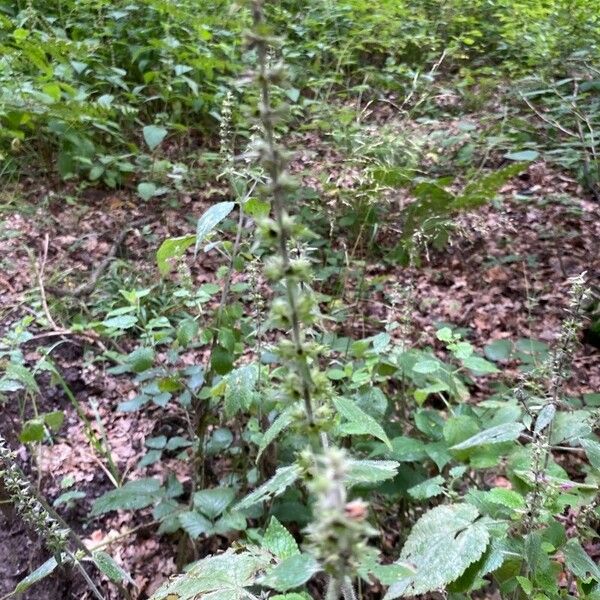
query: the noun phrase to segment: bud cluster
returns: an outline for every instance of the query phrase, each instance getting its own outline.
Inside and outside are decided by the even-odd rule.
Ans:
[[[50,515],[47,509],[38,498],[31,485],[17,464],[15,454],[11,451],[3,437],[0,435],[0,478],[11,501],[23,521],[41,536],[50,550],[54,553],[60,553],[66,548],[69,531],[63,527]]]
[[[367,522],[368,510],[367,504],[359,499],[348,501],[345,482],[349,465],[345,452],[341,449],[329,448],[318,456],[306,451],[301,458],[301,462],[306,468],[308,479],[307,487],[316,499],[314,510],[315,520],[307,529],[310,546],[314,554],[320,561],[325,571],[338,581],[342,581],[356,570],[356,561],[363,556],[367,548],[366,539],[376,533]]]
[[[276,43],[264,21],[262,2],[258,0],[253,3],[254,29],[249,35],[249,44],[256,50],[259,68],[256,74],[256,81],[260,91],[259,119],[262,139],[255,139],[253,146],[259,163],[268,179],[265,192],[272,200],[272,217],[260,219],[258,223],[258,232],[262,244],[271,254],[265,262],[264,274],[280,293],[272,302],[270,314],[271,325],[290,333],[290,339],[281,341],[277,349],[284,362],[293,367],[282,390],[289,404],[300,401],[304,408],[298,424],[315,433],[319,432],[320,412],[319,405],[325,397],[331,395],[327,384],[314,366],[319,349],[317,345],[308,343],[305,330],[315,322],[316,304],[310,289],[313,275],[310,261],[303,255],[290,252],[290,247],[297,246],[310,237],[310,232],[292,216],[288,212],[285,205],[286,195],[297,188],[297,183],[287,172],[288,154],[278,142],[276,128],[286,111],[285,105],[274,107],[272,101],[272,86],[282,81],[285,73],[282,64],[274,64],[272,50]],[[313,440],[319,437],[312,435]]]

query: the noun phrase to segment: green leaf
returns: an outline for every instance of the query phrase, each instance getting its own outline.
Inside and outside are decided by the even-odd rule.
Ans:
[[[143,128],[143,136],[146,143],[151,151],[158,147],[163,140],[166,136],[168,132],[164,127],[153,125],[148,125]]]
[[[199,326],[196,320],[189,318],[191,319],[185,319],[178,325],[176,337],[179,345],[186,349],[198,334],[199,330]]]
[[[539,433],[545,429],[553,420],[556,414],[556,408],[555,404],[551,402],[547,404],[541,409],[536,418],[535,423],[534,432]]]
[[[228,532],[245,530],[247,526],[247,521],[245,516],[238,512],[225,512],[222,517],[220,517],[214,526],[214,534],[227,534]]]
[[[412,370],[417,373],[424,374],[430,374],[435,372],[440,369],[440,363],[436,360],[427,359],[417,362],[412,368]]]
[[[244,212],[255,218],[260,217],[265,217],[269,215],[270,211],[270,203],[266,201],[262,200],[258,198],[250,198],[245,202],[243,206]]]
[[[460,196],[453,203],[452,210],[457,211],[476,208],[485,204],[493,200],[501,187],[513,177],[517,175],[524,170],[523,165],[516,163],[495,171],[483,177],[479,177],[475,180],[467,185]]]
[[[156,193],[157,187],[154,183],[150,182],[140,182],[137,187],[137,191],[139,195],[143,200],[147,201],[153,197]]]
[[[472,355],[465,358],[461,361],[464,366],[478,375],[497,373],[499,372],[498,368],[492,363],[481,357]]]
[[[451,342],[452,341],[454,336],[453,335],[452,329],[449,327],[443,327],[436,331],[436,338],[441,341],[447,342]]]
[[[57,431],[62,425],[64,423],[65,415],[63,411],[52,411],[54,412],[44,413],[43,417],[46,424],[51,430]]]
[[[107,319],[102,322],[102,325],[107,328],[122,329],[127,329],[133,327],[138,321],[137,317],[133,315],[121,315],[113,317]]]
[[[445,480],[443,476],[438,475],[409,488],[408,492],[412,498],[419,500],[425,500],[442,494],[444,491],[443,485]]]
[[[211,531],[213,527],[212,523],[203,515],[196,511],[189,511],[179,514],[179,520],[181,526],[192,539],[196,538]]]
[[[31,391],[39,392],[39,388],[37,384],[34,376],[29,369],[19,364],[9,363],[5,368],[6,375],[8,379],[21,382]]]
[[[496,504],[500,504],[512,509],[521,509],[525,508],[525,501],[523,497],[513,490],[502,488],[493,488],[485,494],[485,499]]]
[[[407,462],[420,461],[424,460],[427,456],[424,442],[418,439],[404,436],[391,439],[392,451],[386,455],[391,459],[401,462]],[[376,453],[381,455],[381,452]]]
[[[85,492],[78,491],[72,490],[74,491],[69,491],[62,494],[53,501],[52,506],[57,507],[72,502],[75,500],[81,499],[87,497]]]
[[[135,583],[129,574],[119,565],[116,562],[110,555],[102,551],[95,551],[93,555],[94,562],[100,571],[112,581],[116,583],[128,582],[135,585]]]
[[[300,553],[298,546],[295,539],[289,532],[275,517],[271,517],[271,520],[262,541],[262,547],[281,559],[285,559]]]
[[[565,557],[565,563],[569,570],[577,577],[588,584],[593,578],[600,583],[600,568],[585,551],[578,540],[572,537],[563,548],[563,553]]]
[[[21,433],[19,437],[20,441],[26,443],[38,442],[43,441],[45,434],[44,422],[42,418],[35,418],[24,422]]]
[[[51,574],[55,570],[58,565],[57,561],[55,557],[52,557],[45,562],[28,575],[18,583],[13,592],[13,594],[19,594],[23,593],[36,583],[42,580]]]
[[[539,157],[539,152],[532,150],[525,150],[521,151],[515,152],[505,154],[504,157],[509,160],[518,161],[532,161]]]
[[[228,201],[226,202],[221,202],[213,205],[199,218],[197,222],[194,255],[196,255],[200,245],[209,233],[233,210],[235,203]]]
[[[257,463],[259,461],[261,456],[264,451],[279,435],[283,431],[293,422],[293,416],[292,416],[294,407],[290,407],[290,408],[281,413],[273,422],[262,437],[259,446],[256,461]]]
[[[212,520],[224,512],[227,507],[232,503],[235,497],[235,489],[228,487],[218,487],[220,488],[207,489],[196,492],[193,497],[194,506],[207,517]]]
[[[266,553],[262,554],[246,552],[238,554],[229,549],[223,554],[206,558],[194,563],[185,574],[178,576],[164,584],[151,598],[151,600],[196,600],[200,598],[208,600],[248,600],[250,597],[244,588],[254,586],[260,573],[271,566],[272,556]]]
[[[525,594],[529,596],[532,593],[533,589],[533,585],[531,581],[527,578],[526,577],[517,575],[516,578],[519,583],[520,586],[525,593]]]
[[[279,468],[273,477],[251,493],[238,503],[233,510],[243,510],[261,502],[268,500],[281,494],[299,478],[301,472],[300,467],[294,464],[289,466]]]
[[[320,568],[318,563],[314,557],[308,554],[296,554],[285,559],[266,575],[262,581],[262,585],[284,592],[299,587],[308,581],[315,573],[319,572]]]
[[[196,235],[187,235],[174,238],[169,238],[163,241],[156,254],[156,258],[159,271],[161,275],[165,275],[171,270],[170,260],[181,257],[189,247],[193,245],[196,240]]]
[[[391,451],[392,447],[389,439],[382,427],[376,422],[374,418],[364,412],[351,400],[344,397],[338,397],[333,400],[334,404],[338,411],[349,423],[342,425],[341,429],[345,433],[353,435],[370,435],[382,441]]]
[[[460,450],[486,444],[494,444],[516,440],[525,427],[522,423],[506,423],[484,430],[462,442],[451,447],[451,450]]]
[[[550,437],[550,442],[557,445],[562,442],[575,443],[581,439],[589,437],[592,433],[591,419],[589,411],[581,410],[576,410],[571,412],[561,411],[556,413],[553,423],[552,431]]]
[[[224,375],[230,372],[233,367],[233,355],[228,350],[218,344],[213,350],[211,354],[211,365],[215,372],[220,375]]]
[[[154,478],[147,478],[129,482],[122,487],[107,492],[95,500],[92,508],[91,515],[95,516],[115,510],[132,510],[144,508],[154,503],[160,496],[161,489],[159,480]]]
[[[589,439],[580,439],[581,445],[585,451],[591,465],[596,469],[600,470],[600,444],[596,441]]]
[[[509,359],[511,355],[513,346],[511,340],[501,339],[497,339],[484,347],[484,353],[489,360],[496,362],[504,361]]]
[[[135,373],[140,373],[149,369],[153,366],[155,357],[154,350],[149,347],[140,347],[129,354],[127,358],[127,363]]]
[[[414,526],[401,552],[399,562],[406,562],[416,567],[416,573],[393,584],[386,595],[384,600],[391,600],[402,597],[413,596],[441,589],[459,577],[468,567],[482,556],[488,545],[490,537],[485,523],[479,518],[479,514],[475,507],[467,504],[458,504],[436,507],[427,512]]]
[[[358,484],[368,484],[377,483],[395,477],[398,471],[399,463],[395,461],[361,460],[349,459],[348,464],[348,470],[346,476],[346,483],[350,486]]]

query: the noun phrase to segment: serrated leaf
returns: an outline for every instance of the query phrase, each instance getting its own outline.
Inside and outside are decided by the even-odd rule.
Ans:
[[[495,362],[504,361],[509,359],[511,355],[513,346],[511,340],[501,339],[497,339],[488,344],[484,348],[484,352],[487,358]]]
[[[262,540],[262,547],[281,559],[284,559],[300,553],[296,540],[282,524],[273,516]]]
[[[556,407],[554,403],[549,403],[544,406],[540,411],[535,422],[534,433],[540,433],[551,423],[555,416],[556,412]]]
[[[148,125],[143,128],[143,137],[151,152],[157,147],[158,147],[163,140],[166,136],[168,132],[164,127],[153,125]]]
[[[269,215],[270,211],[270,203],[264,200],[257,198],[250,198],[243,204],[244,212],[253,217],[265,217]]]
[[[425,500],[442,494],[444,491],[443,485],[445,480],[443,476],[439,475],[426,480],[408,489],[410,496],[418,500]]]
[[[180,514],[178,518],[181,526],[193,540],[203,534],[210,532],[213,527],[212,523],[203,515],[196,511],[187,511]]]
[[[383,429],[374,418],[362,411],[353,401],[343,397],[338,397],[333,400],[335,406],[338,411],[349,423],[342,426],[342,431],[346,433],[357,435],[370,435],[382,441],[391,451],[392,447],[388,437]]]
[[[379,449],[370,456],[383,454],[394,460],[401,462],[405,462],[422,461],[427,457],[427,453],[425,449],[425,443],[421,440],[404,436],[399,436],[391,440],[392,449],[389,453],[384,446],[379,446],[380,450]]]
[[[232,503],[235,497],[235,489],[227,487],[221,487],[217,488],[209,489],[199,491],[194,494],[193,499],[194,506],[207,517],[212,520],[224,512],[227,507]]]
[[[368,484],[377,483],[392,478],[397,474],[399,463],[394,461],[362,460],[350,459],[348,462],[348,469],[345,481],[350,486],[358,484]]]
[[[160,480],[153,478],[147,478],[129,482],[122,487],[107,492],[94,501],[92,509],[91,515],[95,516],[115,510],[131,510],[144,508],[154,503],[160,496]]]
[[[314,557],[308,554],[296,554],[285,559],[269,572],[261,582],[264,585],[282,592],[299,587],[305,583],[316,573],[320,570],[319,564]]]
[[[525,501],[523,497],[513,490],[502,488],[494,488],[485,494],[485,499],[496,504],[500,504],[512,509],[521,509],[525,507]]]
[[[222,202],[212,205],[197,221],[194,255],[197,255],[198,250],[201,243],[212,230],[233,210],[235,203],[229,201],[227,202]]]
[[[154,197],[157,191],[157,187],[154,183],[150,182],[140,182],[137,187],[138,194],[143,200],[147,201]]]
[[[225,512],[214,525],[214,530],[215,534],[225,534],[232,531],[241,531],[246,529],[247,525],[246,517],[242,514],[234,511],[235,512]]]
[[[21,594],[35,584],[51,574],[55,570],[58,565],[57,561],[55,557],[52,557],[45,562],[28,575],[18,583],[13,592],[13,594]]]
[[[494,444],[516,440],[525,427],[522,423],[505,423],[485,430],[450,448],[452,450],[461,450],[485,444]]]
[[[140,373],[152,367],[153,366],[155,354],[153,349],[149,347],[140,347],[129,354],[127,358],[127,363],[135,373]]]
[[[482,357],[472,355],[465,358],[461,361],[464,366],[478,375],[497,373],[499,372],[498,368],[494,364]]]
[[[186,235],[181,237],[169,238],[163,241],[156,254],[156,258],[159,271],[162,275],[166,275],[171,268],[170,261],[172,259],[181,257],[189,247],[195,243],[196,239],[196,235]]]
[[[119,565],[116,562],[110,555],[102,551],[97,551],[93,553],[93,559],[98,569],[112,581],[116,583],[128,582],[135,586],[135,583],[129,574]]]
[[[406,596],[414,596],[441,589],[459,577],[468,567],[482,556],[488,545],[490,537],[485,523],[478,519],[479,514],[476,508],[467,504],[439,506],[428,511],[414,526],[400,554],[400,562],[405,562],[415,566],[416,573],[393,584],[386,595],[384,600],[391,600]]]
[[[257,575],[270,566],[272,556],[267,553],[262,554],[247,552],[237,554],[229,550],[223,554],[206,558],[194,563],[185,574],[179,576],[163,585],[151,598],[151,600],[196,600],[200,598],[204,600],[247,600],[252,597],[245,588],[255,585]]]
[[[107,319],[102,322],[102,325],[107,328],[123,329],[127,329],[132,327],[136,324],[138,320],[136,316],[132,315],[121,315],[113,317]]]
[[[19,364],[9,363],[5,368],[7,379],[19,381],[26,385],[27,388],[32,391],[39,392],[39,388],[32,372],[27,368]]]
[[[234,510],[244,510],[258,503],[275,497],[281,494],[299,478],[301,471],[297,465],[289,465],[291,466],[282,467],[278,469],[273,477],[247,496],[234,507]]]
[[[593,579],[600,582],[600,568],[585,551],[578,540],[572,537],[563,548],[563,552],[565,559],[565,563],[569,570],[577,577],[587,583]]]
[[[264,451],[279,435],[283,431],[293,422],[292,411],[293,413],[293,406],[281,413],[273,422],[264,434],[259,444],[256,462],[258,462]]]
[[[182,347],[187,348],[189,345],[198,334],[199,330],[199,326],[196,320],[189,318],[190,319],[185,319],[178,325],[176,337],[178,342]]]
[[[580,439],[581,445],[585,451],[589,461],[592,466],[596,469],[600,469],[600,444],[596,441],[589,439]]]
[[[412,370],[417,373],[424,374],[430,374],[435,372],[440,369],[440,364],[438,361],[430,359],[426,359],[418,362],[412,367]]]
[[[592,434],[592,421],[589,411],[581,410],[576,410],[571,412],[561,411],[556,413],[553,423],[552,431],[550,437],[550,442],[557,445],[563,442],[574,443],[581,439],[586,438]]]

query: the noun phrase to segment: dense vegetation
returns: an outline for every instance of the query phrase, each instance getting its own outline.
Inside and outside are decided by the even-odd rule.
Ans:
[[[597,240],[600,191],[600,0],[329,0],[307,1],[29,0],[0,3],[0,156],[1,190],[0,261],[0,506],[7,522],[20,522],[47,548],[28,557],[41,562],[0,593],[0,598],[41,598],[54,580],[57,598],[184,600],[369,600],[421,596],[600,600],[600,442],[597,350],[600,334]],[[472,295],[461,293],[468,272],[483,265],[486,280]],[[439,319],[431,282],[447,287],[441,303],[454,320]],[[151,541],[158,549],[148,569],[134,566]],[[499,305],[499,284],[510,290],[512,305]],[[520,237],[535,220],[539,237]],[[554,265],[554,287],[548,287],[546,263]]]

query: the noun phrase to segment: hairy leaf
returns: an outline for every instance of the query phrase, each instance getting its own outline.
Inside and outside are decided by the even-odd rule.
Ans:
[[[297,465],[289,465],[291,466],[282,467],[277,470],[274,476],[238,503],[233,510],[244,510],[258,503],[272,498],[281,494],[299,478],[301,471]]]
[[[462,442],[451,447],[451,450],[460,450],[486,444],[494,444],[516,440],[525,427],[522,423],[506,423],[484,430]]]
[[[284,526],[273,516],[262,540],[262,547],[270,552],[279,558],[284,559],[299,553],[299,548],[294,538]]]
[[[131,510],[144,508],[152,504],[159,499],[161,494],[160,481],[154,478],[147,478],[129,482],[122,487],[107,492],[98,498],[94,503],[92,508],[91,515],[95,516],[115,510]]]
[[[14,594],[19,594],[24,592],[36,583],[48,576],[55,570],[58,564],[55,557],[52,557],[45,562],[19,582],[14,590]]]
[[[194,255],[196,255],[201,243],[212,230],[233,210],[235,203],[229,201],[227,202],[222,202],[212,205],[198,220],[196,230]]]
[[[400,554],[400,561],[415,565],[416,573],[393,584],[384,598],[390,600],[401,597],[417,595],[444,588],[448,584],[458,578],[468,567],[482,556],[488,545],[490,537],[485,522],[479,519],[479,514],[476,508],[467,504],[439,506],[427,512],[414,526]]]
[[[319,564],[314,557],[308,554],[302,554],[298,553],[285,559],[272,570],[268,573],[261,583],[266,586],[277,590],[283,592],[299,587],[309,580],[312,576],[320,570]]]
[[[391,451],[392,447],[389,439],[382,427],[376,422],[374,418],[362,411],[353,401],[343,397],[336,397],[334,401],[335,406],[340,414],[350,422],[343,425],[341,430],[345,433],[357,435],[363,434],[372,436],[382,441]]]

